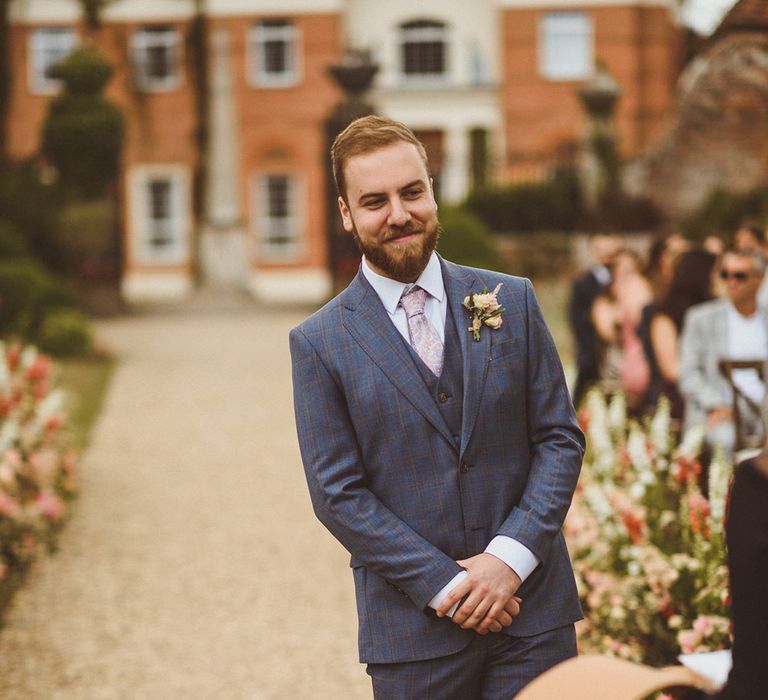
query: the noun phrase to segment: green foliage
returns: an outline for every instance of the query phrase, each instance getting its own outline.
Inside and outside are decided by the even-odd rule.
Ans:
[[[84,47],[72,52],[62,61],[53,67],[51,71],[52,77],[62,80],[64,84],[66,93],[71,96],[99,96],[113,75],[113,68],[103,60],[98,52],[94,48]]]
[[[682,223],[682,229],[686,236],[694,240],[702,240],[710,235],[716,235],[727,239],[734,233],[744,219],[752,218],[768,222],[768,187],[761,187],[748,192],[739,194],[720,188],[714,189],[707,198],[703,204]]]
[[[29,257],[29,247],[26,240],[17,227],[7,220],[0,219],[0,260]]]
[[[112,70],[94,49],[84,48],[75,51],[56,67],[55,74],[65,83],[65,92],[50,103],[49,113],[43,126],[42,151],[58,171],[61,183],[70,196],[79,199],[91,199],[103,196],[116,177],[124,133],[124,120],[120,111],[99,94],[111,76]]]
[[[81,356],[87,353],[91,346],[91,332],[87,320],[81,312],[72,308],[54,308],[46,314],[41,324],[37,339],[39,348],[43,351],[59,357],[68,357]]]
[[[465,209],[452,207],[440,207],[441,232],[439,244],[439,251],[446,258],[457,263],[487,269],[501,269],[502,263],[498,254],[496,242],[490,231],[481,219]]]
[[[113,231],[115,216],[114,201],[107,199],[97,199],[84,202],[72,202],[63,208],[57,233],[57,243],[61,257],[61,268],[74,273],[83,273],[87,270],[98,268],[103,260],[108,259],[113,243]]]
[[[627,195],[619,190],[612,190],[604,194],[595,211],[585,213],[581,222],[581,228],[586,231],[597,231],[609,229],[615,231],[635,232],[655,229],[663,223],[663,216],[649,199]]]
[[[521,232],[543,230],[572,230],[577,227],[582,214],[580,187],[575,172],[562,171],[555,174],[550,180],[538,183],[526,183],[491,187],[473,192],[469,197],[466,204],[468,208],[476,214],[495,232]]]
[[[0,335],[17,335],[35,342],[46,315],[52,310],[74,306],[73,296],[69,290],[56,280],[36,261],[29,259],[0,261]]]
[[[508,261],[507,266],[511,273],[517,275],[534,279],[552,279],[560,276],[567,275],[573,262],[571,240],[569,235],[565,233],[548,231],[511,236],[506,240],[505,253]]]
[[[59,205],[59,196],[54,187],[42,181],[38,170],[30,161],[13,164],[7,163],[0,174],[0,221],[12,228],[25,239],[30,254],[44,263],[49,269],[59,270],[60,257],[58,246],[54,243]],[[0,258],[5,257],[5,253],[0,253]]]

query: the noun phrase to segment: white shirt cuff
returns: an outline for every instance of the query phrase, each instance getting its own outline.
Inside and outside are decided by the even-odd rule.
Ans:
[[[454,588],[468,575],[466,571],[461,571],[453,577],[449,583],[445,586],[429,601],[428,606],[436,610],[451,590]],[[460,601],[457,601],[450,609],[447,614],[448,617],[452,617],[456,610]]]
[[[484,551],[496,557],[508,565],[520,578],[523,583],[540,563],[540,559],[535,555],[526,547],[518,541],[510,537],[501,535],[496,535]]]

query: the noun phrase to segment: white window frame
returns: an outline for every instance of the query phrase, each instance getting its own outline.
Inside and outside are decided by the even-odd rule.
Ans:
[[[301,81],[302,42],[300,30],[294,22],[287,20],[280,25],[270,24],[270,20],[263,20],[249,27],[248,34],[248,72],[250,84],[255,87],[277,88],[295,86]],[[280,42],[284,45],[286,67],[284,71],[276,72],[267,70],[266,49],[268,42]]]
[[[149,92],[162,92],[175,90],[182,85],[183,63],[183,42],[179,29],[172,25],[146,25],[135,30],[131,38],[132,60],[135,82],[140,89]],[[171,69],[168,75],[160,78],[153,77],[147,74],[147,52],[154,47],[161,47],[168,51]]]
[[[304,208],[304,188],[302,178],[294,172],[280,170],[260,172],[254,175],[252,183],[252,227],[255,257],[258,261],[273,262],[296,262],[302,255],[306,238]],[[269,183],[272,178],[287,178],[287,217],[272,217],[269,211]],[[283,227],[289,234],[287,243],[272,242],[270,233],[279,227]]]
[[[400,78],[405,82],[411,83],[438,82],[445,82],[449,74],[451,35],[449,27],[441,20],[426,19],[421,21],[430,22],[432,26],[420,27],[407,26],[412,22],[406,22],[399,25],[397,35],[397,46]],[[441,72],[406,72],[405,48],[406,44],[429,43],[441,43],[443,48],[443,64]]]
[[[594,22],[592,16],[582,11],[563,11],[561,12],[549,12],[542,15],[539,22],[539,71],[544,78],[554,81],[586,80],[594,74]]]
[[[134,167],[131,174],[131,220],[130,255],[131,259],[142,265],[181,265],[190,261],[191,179],[189,167],[181,165],[151,165]],[[156,181],[167,182],[170,187],[170,210],[167,222],[170,244],[162,249],[152,245],[152,239],[156,231],[152,217],[151,184]]]
[[[79,38],[74,28],[68,27],[52,27],[39,27],[32,30],[28,38],[28,85],[31,92],[37,94],[56,94],[61,88],[61,81],[47,76],[48,69],[62,60],[78,46]]]

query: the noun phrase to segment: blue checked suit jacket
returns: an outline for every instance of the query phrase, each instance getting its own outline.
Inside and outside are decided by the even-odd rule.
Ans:
[[[300,449],[315,514],[351,554],[359,619],[360,661],[384,663],[434,658],[462,650],[474,633],[433,615],[428,601],[461,570],[455,560],[479,554],[496,534],[511,536],[529,548],[543,562],[521,586],[522,612],[505,633],[520,636],[534,635],[579,620],[581,613],[572,570],[561,529],[578,478],[584,446],[556,350],[528,280],[457,265],[441,259],[445,288],[460,335],[464,374],[464,399],[460,445],[453,438],[406,345],[370,284],[360,272],[348,288],[290,333],[295,410]],[[492,288],[503,281],[498,299],[505,309],[500,329],[483,328],[478,343],[467,330],[471,318],[461,303],[468,294]]]

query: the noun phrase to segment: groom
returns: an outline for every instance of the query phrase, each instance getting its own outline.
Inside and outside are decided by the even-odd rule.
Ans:
[[[541,672],[576,653],[574,625],[581,615],[574,579],[561,529],[578,477],[584,447],[555,348],[528,280],[453,264],[435,254],[439,224],[425,150],[406,126],[382,117],[364,117],[352,123],[333,143],[332,158],[344,228],[354,236],[364,256],[359,272],[349,287],[290,334],[297,431],[311,499],[317,516],[350,553],[357,599],[360,661],[367,664],[376,699],[507,700]],[[485,324],[481,308],[477,338],[469,329],[474,317],[462,304],[468,295],[498,288],[497,299],[504,311]],[[492,297],[484,297],[486,310],[494,308]]]

